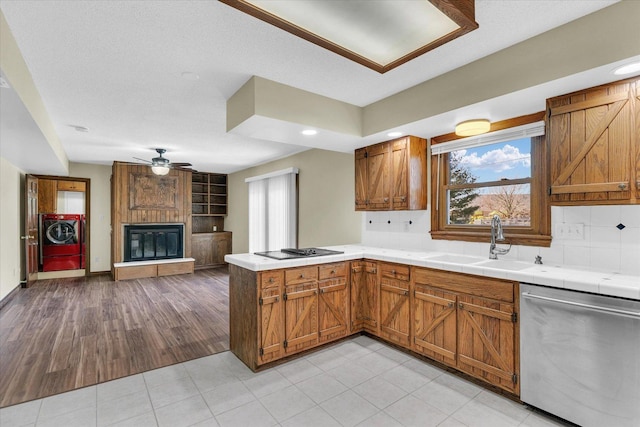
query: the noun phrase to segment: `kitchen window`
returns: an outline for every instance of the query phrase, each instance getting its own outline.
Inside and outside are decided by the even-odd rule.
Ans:
[[[490,241],[490,219],[496,214],[502,219],[506,238],[510,243],[537,246],[549,246],[551,241],[550,230],[550,212],[547,193],[548,183],[546,163],[546,145],[544,133],[544,112],[492,124],[492,132],[478,136],[461,139],[452,134],[432,138],[432,224],[431,235],[433,239],[456,240],[480,242]]]

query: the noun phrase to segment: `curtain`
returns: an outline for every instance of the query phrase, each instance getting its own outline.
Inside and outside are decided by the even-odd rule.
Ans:
[[[297,177],[298,169],[291,168],[285,170],[247,179],[249,194],[249,253],[274,250],[297,247]]]

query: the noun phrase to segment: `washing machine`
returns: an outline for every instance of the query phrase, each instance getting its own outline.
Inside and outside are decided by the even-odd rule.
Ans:
[[[81,219],[82,215],[76,214],[40,214],[40,258],[42,267],[42,271],[54,271],[80,269],[82,260],[81,252],[82,248],[80,236],[81,224]]]

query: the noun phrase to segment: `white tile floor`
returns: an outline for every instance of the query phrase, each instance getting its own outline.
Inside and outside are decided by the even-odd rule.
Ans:
[[[260,373],[253,373],[230,352],[226,352],[22,404],[0,409],[0,427],[37,426],[85,427],[96,426],[170,426],[225,426],[253,427],[278,425],[295,427],[314,426],[322,427],[341,426],[491,426],[526,426],[535,427],[564,425],[464,380],[416,359],[367,337],[359,336]]]

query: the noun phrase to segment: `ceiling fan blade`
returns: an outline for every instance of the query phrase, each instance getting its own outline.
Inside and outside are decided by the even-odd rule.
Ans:
[[[173,162],[170,164],[176,167],[180,167],[191,166],[193,165],[191,163],[179,162]]]
[[[144,162],[148,164],[152,164],[152,162],[148,160],[135,157],[133,157],[134,159]]]

